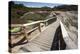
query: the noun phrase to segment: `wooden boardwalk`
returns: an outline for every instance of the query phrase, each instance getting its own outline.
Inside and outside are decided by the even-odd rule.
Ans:
[[[72,34],[70,33],[70,35],[68,34],[68,31],[66,31],[66,29],[64,28],[64,26],[60,20],[61,17],[60,16],[56,16],[57,17],[57,20],[51,24],[49,26],[45,27],[45,30],[40,33],[37,37],[26,44],[25,44],[23,46],[15,46],[20,48],[18,48],[18,50],[16,52],[41,52],[41,51],[50,51],[51,50],[52,43],[55,35],[56,30],[58,27],[61,26],[62,34],[63,35],[63,38],[66,44],[66,49],[76,49],[77,48],[77,44],[75,43],[76,42],[71,39],[73,36],[71,36]],[[72,37],[70,38],[70,36]],[[65,16],[64,16],[65,17]],[[74,39],[75,39],[75,38]],[[15,50],[15,49],[14,50]]]
[[[35,38],[35,39],[21,47],[19,50],[21,52],[34,51],[49,51],[51,47],[54,36],[56,30],[59,25],[59,19],[56,20],[58,21],[56,21],[47,27],[44,31],[39,34],[40,35]],[[48,30],[48,28],[49,28],[49,29]]]

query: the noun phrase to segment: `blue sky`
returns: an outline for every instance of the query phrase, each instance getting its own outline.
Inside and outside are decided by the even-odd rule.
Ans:
[[[31,7],[42,7],[47,6],[53,8],[51,7],[57,6],[62,4],[55,4],[49,3],[45,3],[33,2],[25,2],[19,1],[15,1],[16,4],[24,4],[24,6]]]

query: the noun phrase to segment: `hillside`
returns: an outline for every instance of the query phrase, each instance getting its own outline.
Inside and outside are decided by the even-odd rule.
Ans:
[[[53,11],[77,11],[78,10],[78,6],[76,5],[64,5],[56,6],[52,8],[44,6],[44,7],[39,8],[37,7],[38,8],[27,7],[22,4],[16,4],[12,1],[10,1],[9,4],[9,17],[12,25],[13,24],[19,24],[28,23],[28,22],[41,20],[48,19],[46,17]],[[30,12],[33,12],[33,14],[31,13],[27,15],[22,18],[21,17],[25,14]]]

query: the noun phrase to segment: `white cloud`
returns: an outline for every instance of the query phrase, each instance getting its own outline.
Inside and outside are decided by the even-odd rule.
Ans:
[[[14,1],[20,1],[33,2],[41,2],[50,3],[54,3],[67,4],[76,4],[77,5],[78,4],[78,0],[11,0]]]

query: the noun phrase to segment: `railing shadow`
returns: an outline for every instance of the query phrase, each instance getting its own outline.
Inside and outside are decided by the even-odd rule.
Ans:
[[[64,50],[66,48],[66,44],[64,40],[63,39],[62,33],[60,25],[59,26],[56,30],[54,38],[52,43],[51,50]]]
[[[16,43],[12,44],[11,45],[10,47],[12,48],[16,46],[22,45],[28,43],[28,40],[26,40],[26,37],[23,37],[21,40]]]

